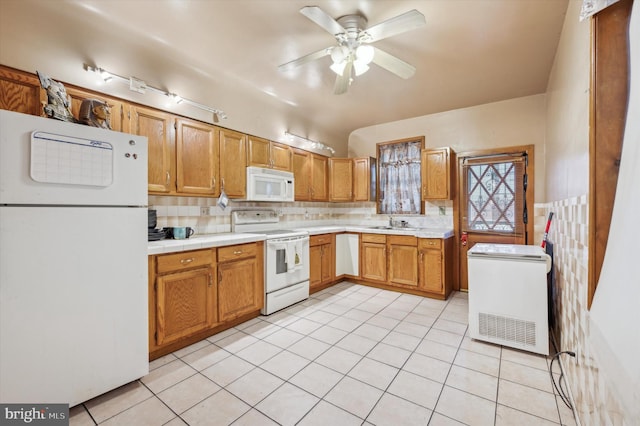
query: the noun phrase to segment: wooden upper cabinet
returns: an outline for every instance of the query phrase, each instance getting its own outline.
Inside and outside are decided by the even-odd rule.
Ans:
[[[218,180],[218,155],[217,151],[218,145],[216,138],[217,127],[186,119],[180,118],[176,120],[176,183],[178,192],[215,196],[219,195],[217,186]]]
[[[247,138],[245,134],[226,129],[218,129],[219,141],[220,177],[220,191],[224,190],[228,197],[233,198],[246,198],[246,190]]]
[[[353,201],[375,201],[376,197],[376,169],[377,163],[375,158],[371,157],[366,157],[364,158],[353,158]]]
[[[270,140],[248,135],[248,165],[251,166],[268,168],[271,167],[270,144]]]
[[[308,201],[311,197],[311,153],[300,149],[293,148],[292,150],[294,181],[294,189],[295,201]]]
[[[452,180],[455,176],[451,169],[455,164],[454,153],[449,147],[434,149],[426,149],[421,151],[422,197],[423,200],[447,200],[453,198],[453,187]]]
[[[328,201],[328,157],[323,156],[311,153],[311,201]]]
[[[257,167],[272,168],[277,170],[292,171],[292,154],[291,149],[288,145],[282,144],[253,136],[248,136],[248,165]]]
[[[96,99],[104,101],[109,105],[110,113],[110,124],[112,130],[128,133],[130,130],[130,107],[127,103],[93,92],[73,87],[66,87],[66,91],[71,98],[71,112],[76,119],[80,119],[79,114],[82,101],[86,99]]]
[[[165,112],[143,107],[131,106],[131,133],[148,137],[148,190],[152,193],[174,193],[176,188],[175,167],[175,140],[173,136],[173,116]]]
[[[47,104],[47,99],[46,92],[41,88],[39,80],[36,75],[0,66],[0,109],[8,110],[21,113],[39,116],[43,116],[43,104]]]
[[[271,144],[271,158],[272,166],[274,169],[286,171],[293,171],[292,156],[292,151],[290,146],[272,141]]]
[[[350,202],[353,198],[353,161],[349,158],[329,158],[328,162],[329,166],[329,200],[336,202]]]

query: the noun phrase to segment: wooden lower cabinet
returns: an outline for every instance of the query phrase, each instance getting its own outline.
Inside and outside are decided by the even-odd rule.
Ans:
[[[213,284],[214,276],[213,266],[201,268],[159,276],[157,280],[157,336],[156,340],[158,345],[168,344],[186,336],[208,329],[217,323],[216,300],[216,290]]]
[[[370,234],[362,234],[360,246],[360,262],[361,278],[364,280],[385,283],[387,282],[387,264],[386,235]]]
[[[218,314],[221,322],[233,320],[246,314],[262,308],[264,300],[264,292],[262,262],[262,250],[258,250],[258,242],[240,245],[218,248]]]
[[[150,350],[171,344],[179,340],[212,327],[217,323],[217,298],[215,282],[216,255],[214,249],[207,249],[154,256],[150,258],[150,293],[149,297],[150,331]]]
[[[430,239],[432,238],[419,239],[418,247],[419,253],[419,288],[424,291],[446,300],[452,290],[453,261],[446,261],[447,257],[451,255],[453,248],[453,237],[446,239]]]
[[[149,258],[149,345],[150,359],[154,359],[196,342],[223,330],[258,316],[264,300],[263,255],[264,242],[258,242],[238,245],[151,256]]]
[[[322,234],[320,235],[314,235],[310,237],[309,259],[310,265],[310,291],[315,292],[325,287],[329,284],[335,281],[335,234]]]
[[[387,238],[387,243],[389,259],[388,280],[390,285],[395,285],[408,286],[418,288],[418,259],[417,238],[413,236],[403,236],[389,235]]]
[[[383,288],[408,292],[415,294],[441,299],[446,299],[452,290],[452,268],[453,262],[445,260],[452,254],[453,237],[446,239],[432,238],[419,238],[412,236],[371,234],[362,233],[360,247],[360,279],[355,281]]]

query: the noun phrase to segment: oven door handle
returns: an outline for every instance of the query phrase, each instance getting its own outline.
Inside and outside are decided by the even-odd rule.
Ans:
[[[266,240],[268,246],[271,245],[281,244],[285,243],[294,242],[305,242],[309,241],[309,237],[307,236],[303,236],[305,237],[296,237],[277,239],[272,239]]]

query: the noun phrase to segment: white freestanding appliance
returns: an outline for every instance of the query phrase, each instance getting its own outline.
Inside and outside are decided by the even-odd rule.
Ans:
[[[67,403],[72,406],[148,374],[147,235],[147,138],[60,121],[0,110],[0,403]]]
[[[501,244],[476,244],[468,252],[469,330],[472,338],[546,355],[549,354],[547,281],[546,275],[550,268],[550,258],[540,246]]]

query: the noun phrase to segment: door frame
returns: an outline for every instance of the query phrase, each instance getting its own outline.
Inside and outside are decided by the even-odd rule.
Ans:
[[[462,164],[465,158],[470,157],[486,156],[524,152],[528,156],[527,175],[527,191],[525,199],[528,213],[528,222],[526,226],[527,237],[526,244],[532,244],[534,239],[534,226],[535,218],[534,214],[535,168],[535,160],[534,151],[535,145],[522,145],[488,149],[465,151],[457,154],[456,176],[457,182],[457,188],[454,192],[453,203],[454,239],[454,247],[453,290],[460,291],[460,263],[461,259],[460,252],[461,224],[460,222],[461,218],[459,202],[463,189],[464,182],[462,174]]]

